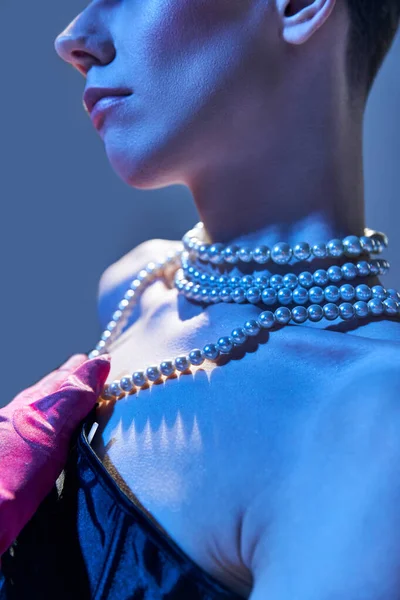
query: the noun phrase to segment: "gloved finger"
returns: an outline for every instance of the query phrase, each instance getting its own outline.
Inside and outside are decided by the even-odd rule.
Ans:
[[[111,356],[103,355],[86,361],[71,374],[67,378],[57,391],[33,402],[14,411],[12,416],[14,429],[26,442],[39,444],[44,447],[51,443],[62,431],[64,436],[70,434],[95,405],[109,373]]]
[[[71,372],[72,372],[82,364],[88,360],[87,356],[83,354],[76,354],[71,357],[57,369],[47,375],[34,385],[34,390],[30,390],[40,397],[55,392],[66,379]]]
[[[16,395],[13,400],[8,403],[7,407],[14,410],[16,408],[31,403],[31,402],[48,394],[55,392],[67,378],[69,374],[75,370],[79,366],[89,359],[86,354],[75,354],[62,364],[57,369],[46,375],[41,379],[30,387],[26,388]]]

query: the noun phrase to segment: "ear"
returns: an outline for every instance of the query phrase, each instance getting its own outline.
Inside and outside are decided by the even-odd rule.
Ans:
[[[282,34],[285,41],[292,44],[301,44],[307,41],[325,22],[331,14],[336,3],[336,0],[276,0],[276,4],[278,9],[282,24]]]

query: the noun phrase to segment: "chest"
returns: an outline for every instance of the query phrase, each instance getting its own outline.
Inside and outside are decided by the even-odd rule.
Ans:
[[[99,426],[91,446],[127,494],[187,555],[205,570],[239,594],[248,597],[252,588],[251,557],[261,539],[267,534],[270,517],[279,500],[275,489],[296,460],[307,421],[323,401],[332,379],[332,350],[327,358],[310,344],[303,346],[304,353],[299,352],[299,342],[270,337],[267,344],[221,366],[205,363],[188,374],[181,374],[100,407],[97,414]],[[187,329],[172,321],[160,327],[152,327],[153,314],[150,320],[142,319],[111,349],[112,363],[109,381],[173,356],[187,352],[203,334],[202,329]]]

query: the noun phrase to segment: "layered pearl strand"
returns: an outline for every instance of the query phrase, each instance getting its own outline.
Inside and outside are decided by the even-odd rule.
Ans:
[[[379,285],[371,287],[365,284],[354,286],[349,283],[335,284],[371,275],[384,275],[391,266],[387,260],[358,259],[364,254],[380,254],[388,245],[388,238],[382,233],[366,228],[363,237],[352,236],[312,245],[302,241],[293,247],[281,241],[272,247],[260,246],[253,249],[247,246],[208,244],[204,239],[204,226],[199,223],[183,236],[181,249],[167,254],[160,262],[149,262],[132,281],[103,333],[99,342],[88,356],[92,358],[108,352],[108,348],[122,332],[141,293],[158,278],[166,278],[167,271],[174,269],[174,286],[190,300],[211,304],[219,302],[250,303],[255,305],[278,306],[275,310],[263,310],[256,319],[251,319],[220,338],[214,343],[208,343],[202,349],[194,348],[190,352],[134,372],[105,385],[100,396],[104,400],[118,399],[125,394],[179,372],[185,372],[192,366],[200,366],[205,360],[216,361],[220,355],[229,354],[235,347],[244,344],[249,337],[256,336],[264,329],[270,329],[278,324],[317,322],[325,318],[330,322],[339,318],[347,321],[356,317],[361,318],[384,315],[400,317],[400,293],[394,289],[386,289]],[[221,276],[208,273],[206,269],[208,265],[235,265],[246,263],[287,265],[291,260],[302,261],[311,257],[323,258],[348,256],[357,259],[357,263],[347,262],[341,266],[333,265],[326,269],[318,269],[314,272],[304,271],[297,275],[293,273],[265,275]]]

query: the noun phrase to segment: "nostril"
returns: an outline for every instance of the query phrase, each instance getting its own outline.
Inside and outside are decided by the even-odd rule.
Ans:
[[[86,76],[90,68],[95,65],[100,65],[101,63],[97,58],[88,52],[80,50],[72,50],[70,53],[70,61],[77,70],[82,74]]]

